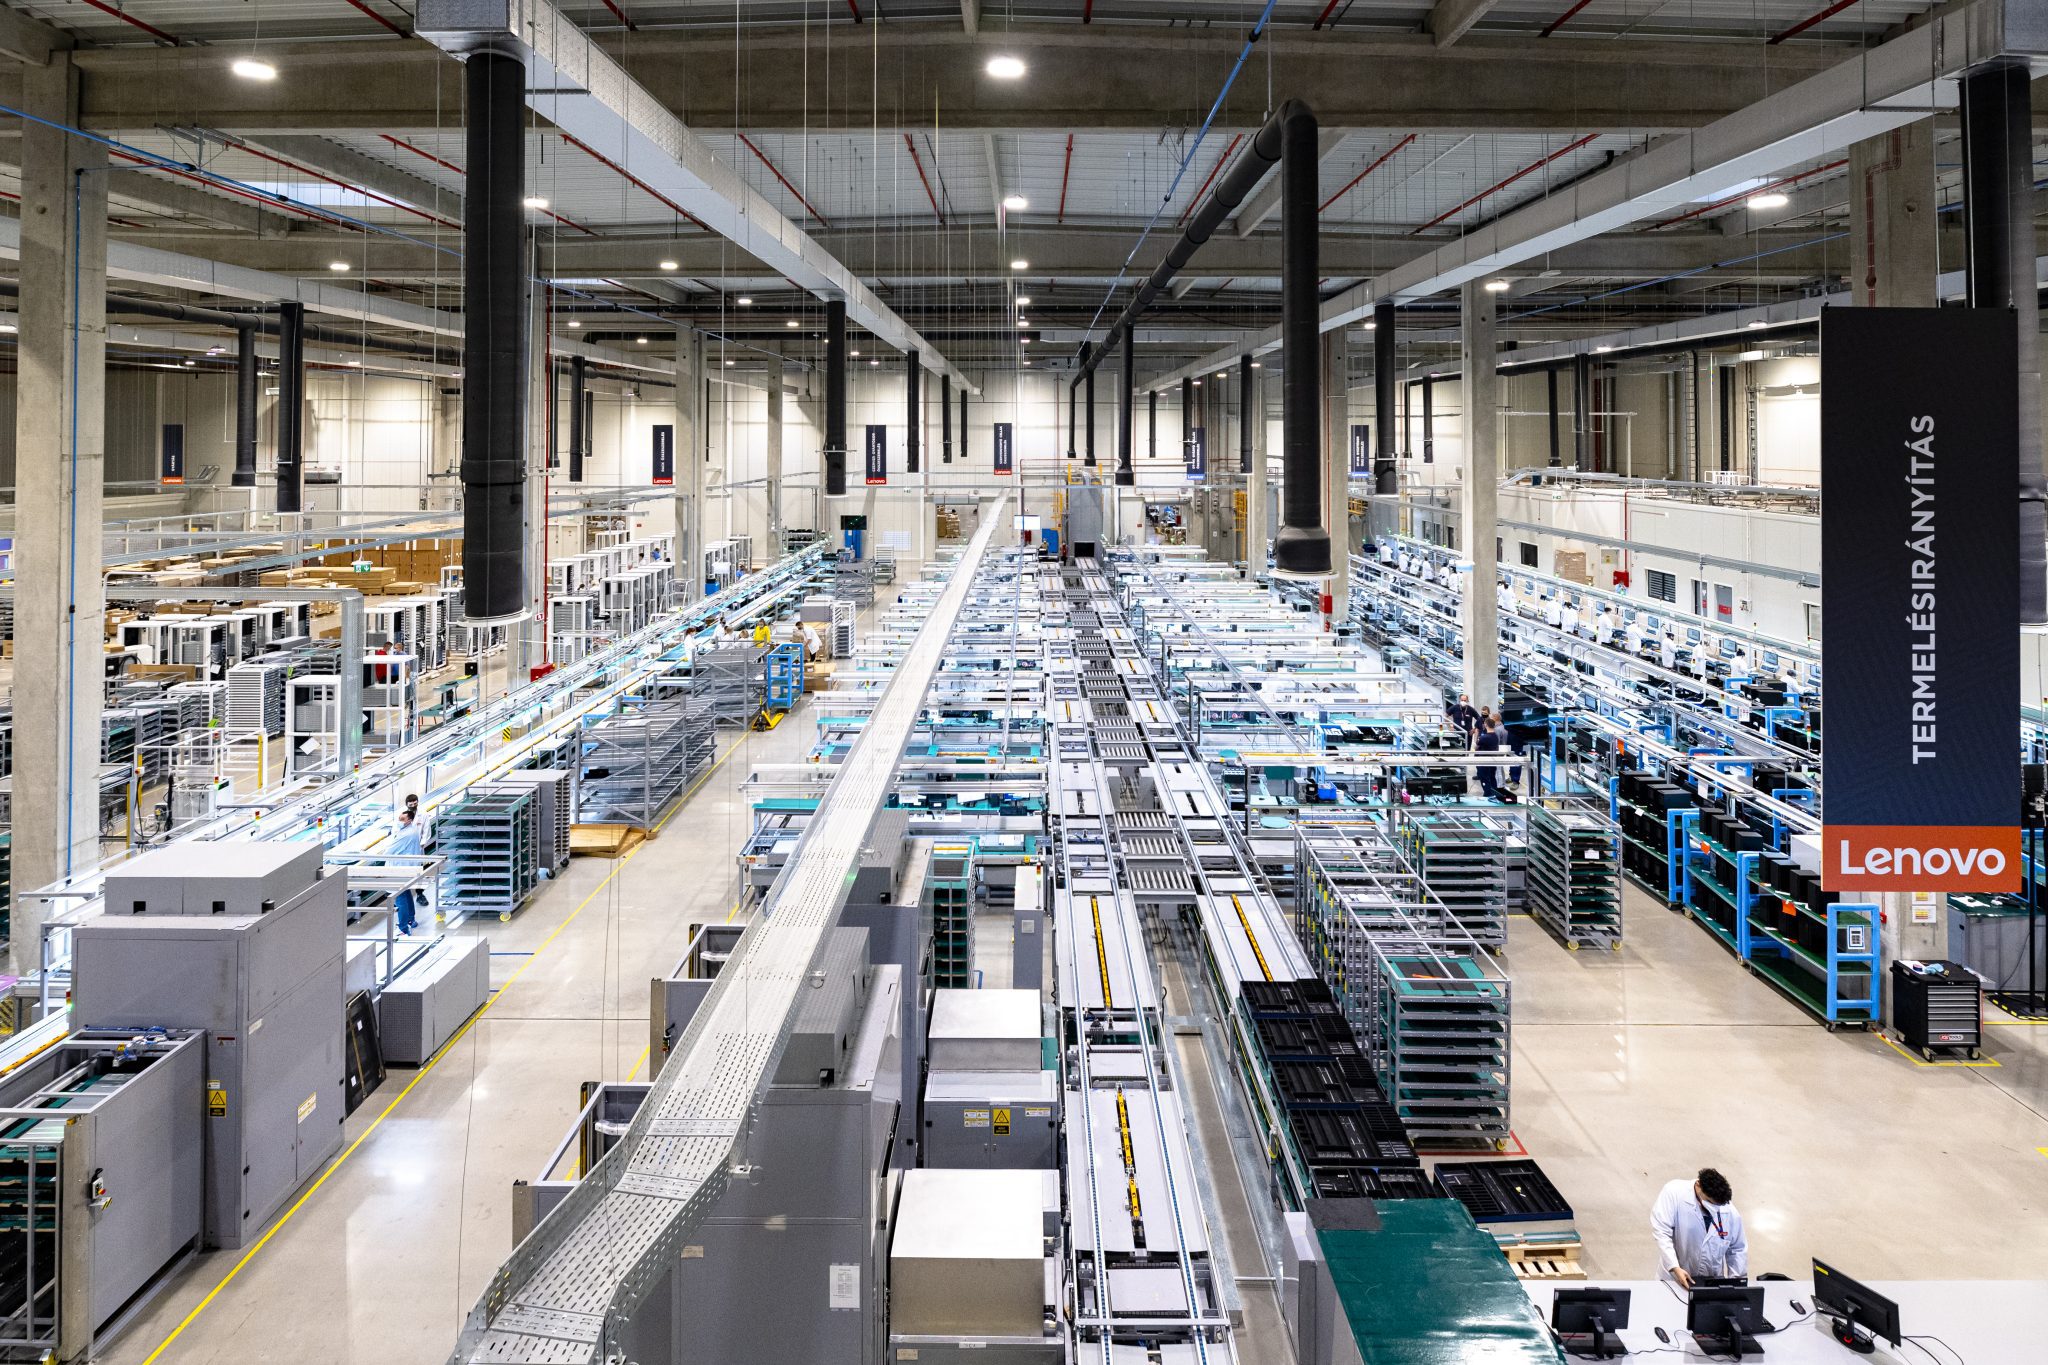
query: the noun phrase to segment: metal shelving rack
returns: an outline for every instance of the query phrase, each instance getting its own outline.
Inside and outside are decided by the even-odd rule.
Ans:
[[[538,863],[550,876],[558,873],[569,863],[571,817],[573,810],[573,775],[569,770],[557,768],[543,769],[522,768],[506,773],[489,784],[475,789],[481,791],[497,788],[531,791],[537,800]]]
[[[1419,806],[1402,808],[1398,818],[1399,846],[1430,891],[1442,902],[1452,919],[1483,945],[1498,949],[1506,946],[1507,850],[1508,830],[1499,827],[1501,820],[1478,811]]]
[[[694,699],[641,704],[630,710],[585,720],[577,797],[578,823],[623,823],[650,830],[667,807],[681,794],[690,772],[691,703]]]
[[[1621,853],[1618,833],[1611,825],[1588,811],[1553,810],[1540,804],[1529,809],[1529,909],[1533,917],[1573,950],[1589,945],[1618,950],[1622,939]]]
[[[537,881],[540,862],[539,800],[534,791],[505,786],[476,787],[459,803],[436,819],[436,852],[448,859],[440,880],[440,894],[448,905],[469,914],[494,913],[504,920],[524,903]]]
[[[727,643],[708,646],[696,652],[692,659],[691,693],[709,701],[716,723],[746,726],[759,714],[763,704],[764,648],[748,643]]]
[[[934,985],[939,988],[967,988],[973,986],[972,945],[973,862],[967,848],[950,846],[935,849],[929,865],[924,894],[933,929]]]

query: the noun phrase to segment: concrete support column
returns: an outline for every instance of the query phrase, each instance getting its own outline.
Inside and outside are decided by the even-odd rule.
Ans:
[[[526,452],[521,510],[524,548],[522,560],[526,615],[509,627],[507,689],[523,685],[549,658],[546,588],[550,438],[547,422],[531,421],[525,426]],[[532,290],[527,297],[527,336],[533,340],[526,357],[528,380],[527,412],[540,413],[547,411],[552,374],[545,290]]]
[[[782,504],[784,445],[784,401],[783,378],[777,366],[771,371],[766,400],[765,439],[765,473],[767,496],[767,533],[769,544],[761,548],[763,561],[780,556],[784,523]]]
[[[1331,573],[1328,583],[1331,619],[1336,625],[1350,621],[1350,560],[1352,541],[1350,514],[1348,352],[1348,331],[1342,327],[1322,334],[1320,351],[1323,370],[1321,393],[1323,407],[1322,434],[1324,521],[1331,539]]]
[[[15,662],[13,883],[18,892],[87,871],[98,859],[97,815],[103,693],[104,552],[101,532],[104,473],[106,193],[105,155],[96,145],[26,119],[21,126],[20,281],[16,447]],[[54,54],[47,66],[21,66],[22,102],[36,116],[70,124],[78,122],[78,75],[67,54]],[[17,901],[12,937],[13,969],[22,974],[39,968],[40,922],[32,901]]]
[[[704,593],[704,569],[703,510],[708,428],[703,364],[704,351],[702,334],[684,326],[675,331],[675,412],[677,461],[686,467],[678,471],[674,507],[679,566],[683,571],[683,601],[699,601]]]
[[[1463,687],[1476,707],[1499,704],[1497,579],[1499,382],[1496,365],[1496,296],[1476,280],[1461,287],[1463,403],[1466,453],[1460,497],[1462,549],[1470,566],[1460,611],[1464,638]]]
[[[1265,572],[1269,545],[1268,508],[1268,429],[1264,377],[1272,371],[1263,368],[1254,374],[1251,384],[1253,419],[1252,437],[1253,451],[1247,483],[1247,499],[1245,541],[1246,575],[1255,577]]]
[[[1936,307],[1937,245],[1933,120],[1925,119],[1851,146],[1849,171],[1851,290],[1856,305],[1876,307]]]

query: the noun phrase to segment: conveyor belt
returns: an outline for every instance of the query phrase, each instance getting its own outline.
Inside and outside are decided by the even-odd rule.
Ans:
[[[988,511],[886,693],[764,907],[685,1032],[626,1135],[502,1266],[466,1323],[452,1362],[590,1362],[608,1356],[623,1320],[657,1283],[687,1236],[722,1193],[735,1142],[784,1038],[800,985],[807,976],[876,816],[886,798],[903,743],[914,726],[972,578],[1002,517],[1004,498]]]

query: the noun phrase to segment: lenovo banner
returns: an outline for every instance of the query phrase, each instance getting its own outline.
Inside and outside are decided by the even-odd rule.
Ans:
[[[1372,454],[1371,427],[1367,424],[1352,424],[1350,428],[1349,473],[1354,478],[1366,478],[1372,476]]]
[[[652,427],[652,483],[656,486],[673,486],[675,470],[675,430],[673,424],[658,424]]]
[[[182,423],[162,424],[161,431],[161,446],[160,483],[164,485],[182,485],[185,481],[185,429]]]
[[[1009,475],[1013,473],[1014,448],[1013,423],[995,423],[993,429],[994,475]]]
[[[886,485],[888,478],[886,440],[886,425],[869,423],[866,427],[865,454],[865,484],[870,485]]]
[[[1186,477],[1191,481],[1200,481],[1206,477],[1206,428],[1196,427],[1191,429],[1187,443],[1186,468]]]
[[[1822,885],[1836,891],[2017,891],[2020,886],[2020,768],[2014,705],[2019,693],[2016,327],[2009,310],[1829,307],[1821,321],[1822,613],[1830,648],[1825,654]]]

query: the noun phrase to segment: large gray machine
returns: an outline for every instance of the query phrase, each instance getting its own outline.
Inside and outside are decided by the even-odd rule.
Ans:
[[[0,1337],[0,1358],[68,1361],[92,1358],[102,1331],[145,1293],[162,1284],[166,1271],[199,1245],[203,1223],[204,1075],[206,1038],[192,1033],[138,1037],[81,1032],[34,1056],[0,1081]]]
[[[154,1029],[203,1031],[206,1035],[205,1079],[206,1244],[237,1248],[259,1236],[271,1215],[339,1149],[343,1135],[344,944],[347,903],[346,876],[322,874],[323,848],[317,844],[224,841],[173,845],[138,857],[105,876],[105,913],[74,930],[73,1014],[81,1028],[131,1032]]]

